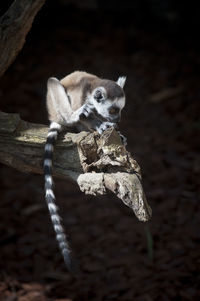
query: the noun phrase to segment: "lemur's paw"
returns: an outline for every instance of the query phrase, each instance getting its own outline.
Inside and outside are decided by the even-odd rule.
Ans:
[[[86,104],[82,106],[79,110],[80,110],[79,114],[79,118],[82,119],[83,119],[87,118],[94,113],[94,107],[92,105]]]
[[[121,139],[123,145],[126,146],[127,146],[127,138],[123,135],[122,135],[119,130],[118,133]]]
[[[112,127],[116,127],[116,124],[114,123],[108,122],[105,122],[101,123],[101,125],[95,130],[97,130],[99,134],[101,134],[109,128]]]

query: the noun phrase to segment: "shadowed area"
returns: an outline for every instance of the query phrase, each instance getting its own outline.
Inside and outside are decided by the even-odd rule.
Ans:
[[[0,300],[66,300],[80,301],[89,300],[133,300],[137,301],[178,300],[198,300],[200,296],[199,289],[199,259],[200,223],[198,213],[200,208],[199,197],[199,175],[200,171],[199,144],[199,112],[200,108],[199,95],[200,74],[199,69],[199,44],[196,33],[197,27],[195,16],[193,22],[186,26],[187,7],[184,0],[181,13],[171,4],[159,9],[160,17],[155,17],[157,11],[153,6],[148,10],[148,1],[141,1],[147,4],[144,12],[136,0],[129,9],[114,9],[105,6],[105,1],[97,1],[100,8],[92,7],[78,7],[69,0],[67,6],[49,1],[37,15],[24,47],[14,63],[0,80],[1,111],[19,113],[22,119],[32,122],[47,124],[47,117],[45,105],[46,82],[51,75],[60,78],[75,70],[83,70],[96,74],[101,77],[116,80],[121,75],[128,76],[125,88],[127,103],[122,115],[120,130],[128,138],[128,148],[140,165],[143,173],[143,182],[146,194],[153,211],[152,221],[145,225],[137,220],[131,210],[125,206],[113,195],[98,197],[87,196],[80,192],[75,184],[64,180],[56,179],[56,195],[66,232],[69,236],[74,255],[80,266],[80,275],[77,280],[67,272],[59,252],[44,199],[42,176],[24,174],[1,164],[0,177],[1,196],[0,207]],[[172,13],[170,21],[164,15],[165,10]],[[141,9],[148,17],[145,22]]]

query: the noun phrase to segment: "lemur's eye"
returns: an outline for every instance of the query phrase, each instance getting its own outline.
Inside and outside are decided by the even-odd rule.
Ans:
[[[118,107],[111,107],[109,110],[109,114],[114,115],[118,114],[120,110]]]
[[[94,99],[95,98],[97,102],[100,102],[103,98],[102,92],[100,90],[96,90],[94,95]]]

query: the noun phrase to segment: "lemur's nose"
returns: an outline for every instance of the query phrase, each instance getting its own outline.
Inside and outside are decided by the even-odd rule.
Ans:
[[[118,114],[120,110],[118,107],[111,107],[109,110],[109,114],[114,115]]]

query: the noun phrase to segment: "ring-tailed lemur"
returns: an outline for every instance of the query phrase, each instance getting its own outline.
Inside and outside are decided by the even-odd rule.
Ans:
[[[93,131],[97,130],[100,134],[109,127],[116,126],[116,123],[120,121],[121,111],[125,105],[125,95],[123,89],[126,79],[125,77],[119,77],[117,82],[109,80],[101,79],[94,75],[84,72],[77,71],[70,74],[61,80],[54,78],[49,78],[47,85],[47,107],[50,123],[50,127],[48,133],[45,147],[44,162],[45,186],[45,196],[58,243],[69,271],[71,268],[70,249],[63,229],[57,207],[55,204],[55,198],[53,190],[52,165],[53,148],[59,132],[60,132],[66,127],[76,127],[78,131],[85,130]]]

